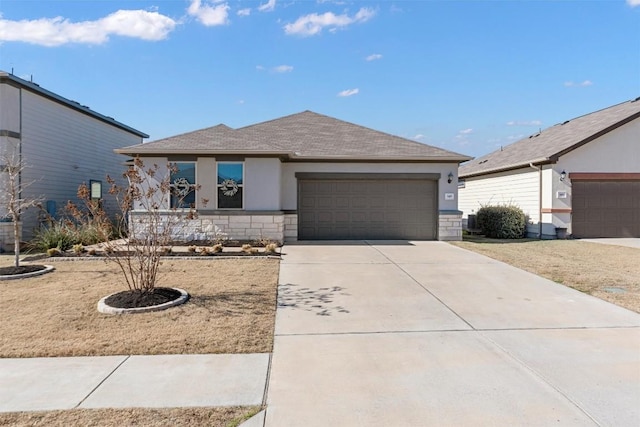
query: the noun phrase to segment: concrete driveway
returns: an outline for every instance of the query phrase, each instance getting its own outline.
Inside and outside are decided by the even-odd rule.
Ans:
[[[599,425],[640,426],[640,315],[474,253],[440,242],[336,242],[324,244],[285,245],[281,267],[275,343],[267,399],[266,426],[418,426],[441,425]]]

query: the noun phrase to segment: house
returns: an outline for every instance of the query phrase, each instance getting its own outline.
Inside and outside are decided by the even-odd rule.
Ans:
[[[186,202],[194,205],[198,212],[198,218],[183,239],[196,239],[215,229],[237,240],[264,238],[275,240],[386,239],[461,240],[461,214],[457,207],[457,166],[469,157],[374,130],[309,111],[304,112],[236,129],[220,125],[156,141],[115,150],[119,154],[140,157],[147,165],[174,163],[180,171],[171,180],[172,185],[185,185],[193,191]],[[176,198],[165,202],[176,208]],[[200,204],[201,198],[210,200],[206,207]]]
[[[463,222],[483,205],[494,204],[513,204],[519,206],[530,219],[528,234],[545,238],[565,237],[566,233],[578,238],[599,237],[640,237],[640,97],[560,123],[491,153],[463,164],[460,169],[459,207],[463,212]]]
[[[113,152],[115,148],[142,142],[148,135],[82,105],[47,90],[34,83],[0,71],[0,149],[5,150],[16,150],[25,166],[19,180],[24,186],[22,193],[23,198],[43,198],[42,205],[50,214],[55,215],[70,200],[75,200],[78,187],[83,182],[91,186],[94,198],[101,199],[106,175],[120,176],[124,169],[122,158]],[[38,226],[39,209],[31,208],[22,215],[22,240],[29,240]],[[13,248],[13,232],[11,223],[1,222],[0,227],[0,248]]]

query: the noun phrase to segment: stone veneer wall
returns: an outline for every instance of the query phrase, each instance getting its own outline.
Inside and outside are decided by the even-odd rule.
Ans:
[[[6,222],[2,221],[4,222],[0,222],[0,252],[13,252],[14,248],[14,239],[13,222]],[[22,223],[20,223],[20,235],[22,235]]]
[[[462,211],[440,211],[439,215],[439,219],[438,240],[445,241],[458,241],[462,240]]]
[[[172,234],[174,238],[179,241],[207,240],[212,241],[219,239],[226,240],[247,240],[268,239],[280,242],[284,242],[284,214],[280,212],[252,214],[243,212],[235,213],[227,214],[199,214],[196,219],[182,219],[180,225],[175,226]],[[144,213],[135,213],[131,222],[132,230],[132,236],[145,230]]]
[[[284,242],[290,242],[297,241],[298,231],[298,217],[296,213],[291,214],[284,214]]]

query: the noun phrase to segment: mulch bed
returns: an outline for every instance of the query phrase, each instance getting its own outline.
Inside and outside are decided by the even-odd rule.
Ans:
[[[154,288],[153,290],[144,292],[136,290],[123,291],[109,296],[104,302],[109,306],[119,308],[134,308],[155,306],[176,300],[181,296],[180,292],[171,288]]]
[[[15,275],[31,273],[44,270],[47,268],[45,265],[23,265],[18,267],[13,266],[3,267],[0,268],[0,276],[9,275]]]

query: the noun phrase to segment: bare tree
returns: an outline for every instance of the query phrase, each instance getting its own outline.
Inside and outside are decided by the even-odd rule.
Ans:
[[[13,222],[14,250],[15,256],[14,263],[15,267],[20,267],[20,242],[21,238],[20,225],[21,214],[28,208],[36,206],[42,201],[43,197],[29,198],[23,196],[24,190],[30,186],[34,182],[22,183],[22,173],[27,167],[24,163],[21,155],[17,147],[5,147],[5,151],[0,154],[0,207],[5,211],[1,213],[3,218],[8,218]]]
[[[171,251],[171,245],[189,225],[190,221],[196,219],[195,205],[184,206],[183,201],[190,192],[198,190],[195,184],[181,187],[171,183],[171,175],[177,172],[175,165],[160,166],[156,164],[147,168],[141,159],[135,158],[133,165],[122,175],[126,179],[127,185],[118,185],[114,179],[107,177],[107,181],[110,185],[109,194],[115,197],[119,211],[113,224],[100,203],[90,199],[90,192],[85,183],[78,188],[78,197],[84,204],[83,210],[70,202],[67,207],[77,221],[91,225],[99,231],[101,246],[107,261],[113,262],[118,266],[124,277],[129,290],[142,294],[154,291],[157,280],[162,256]],[[203,199],[200,204],[206,205],[207,201]]]

